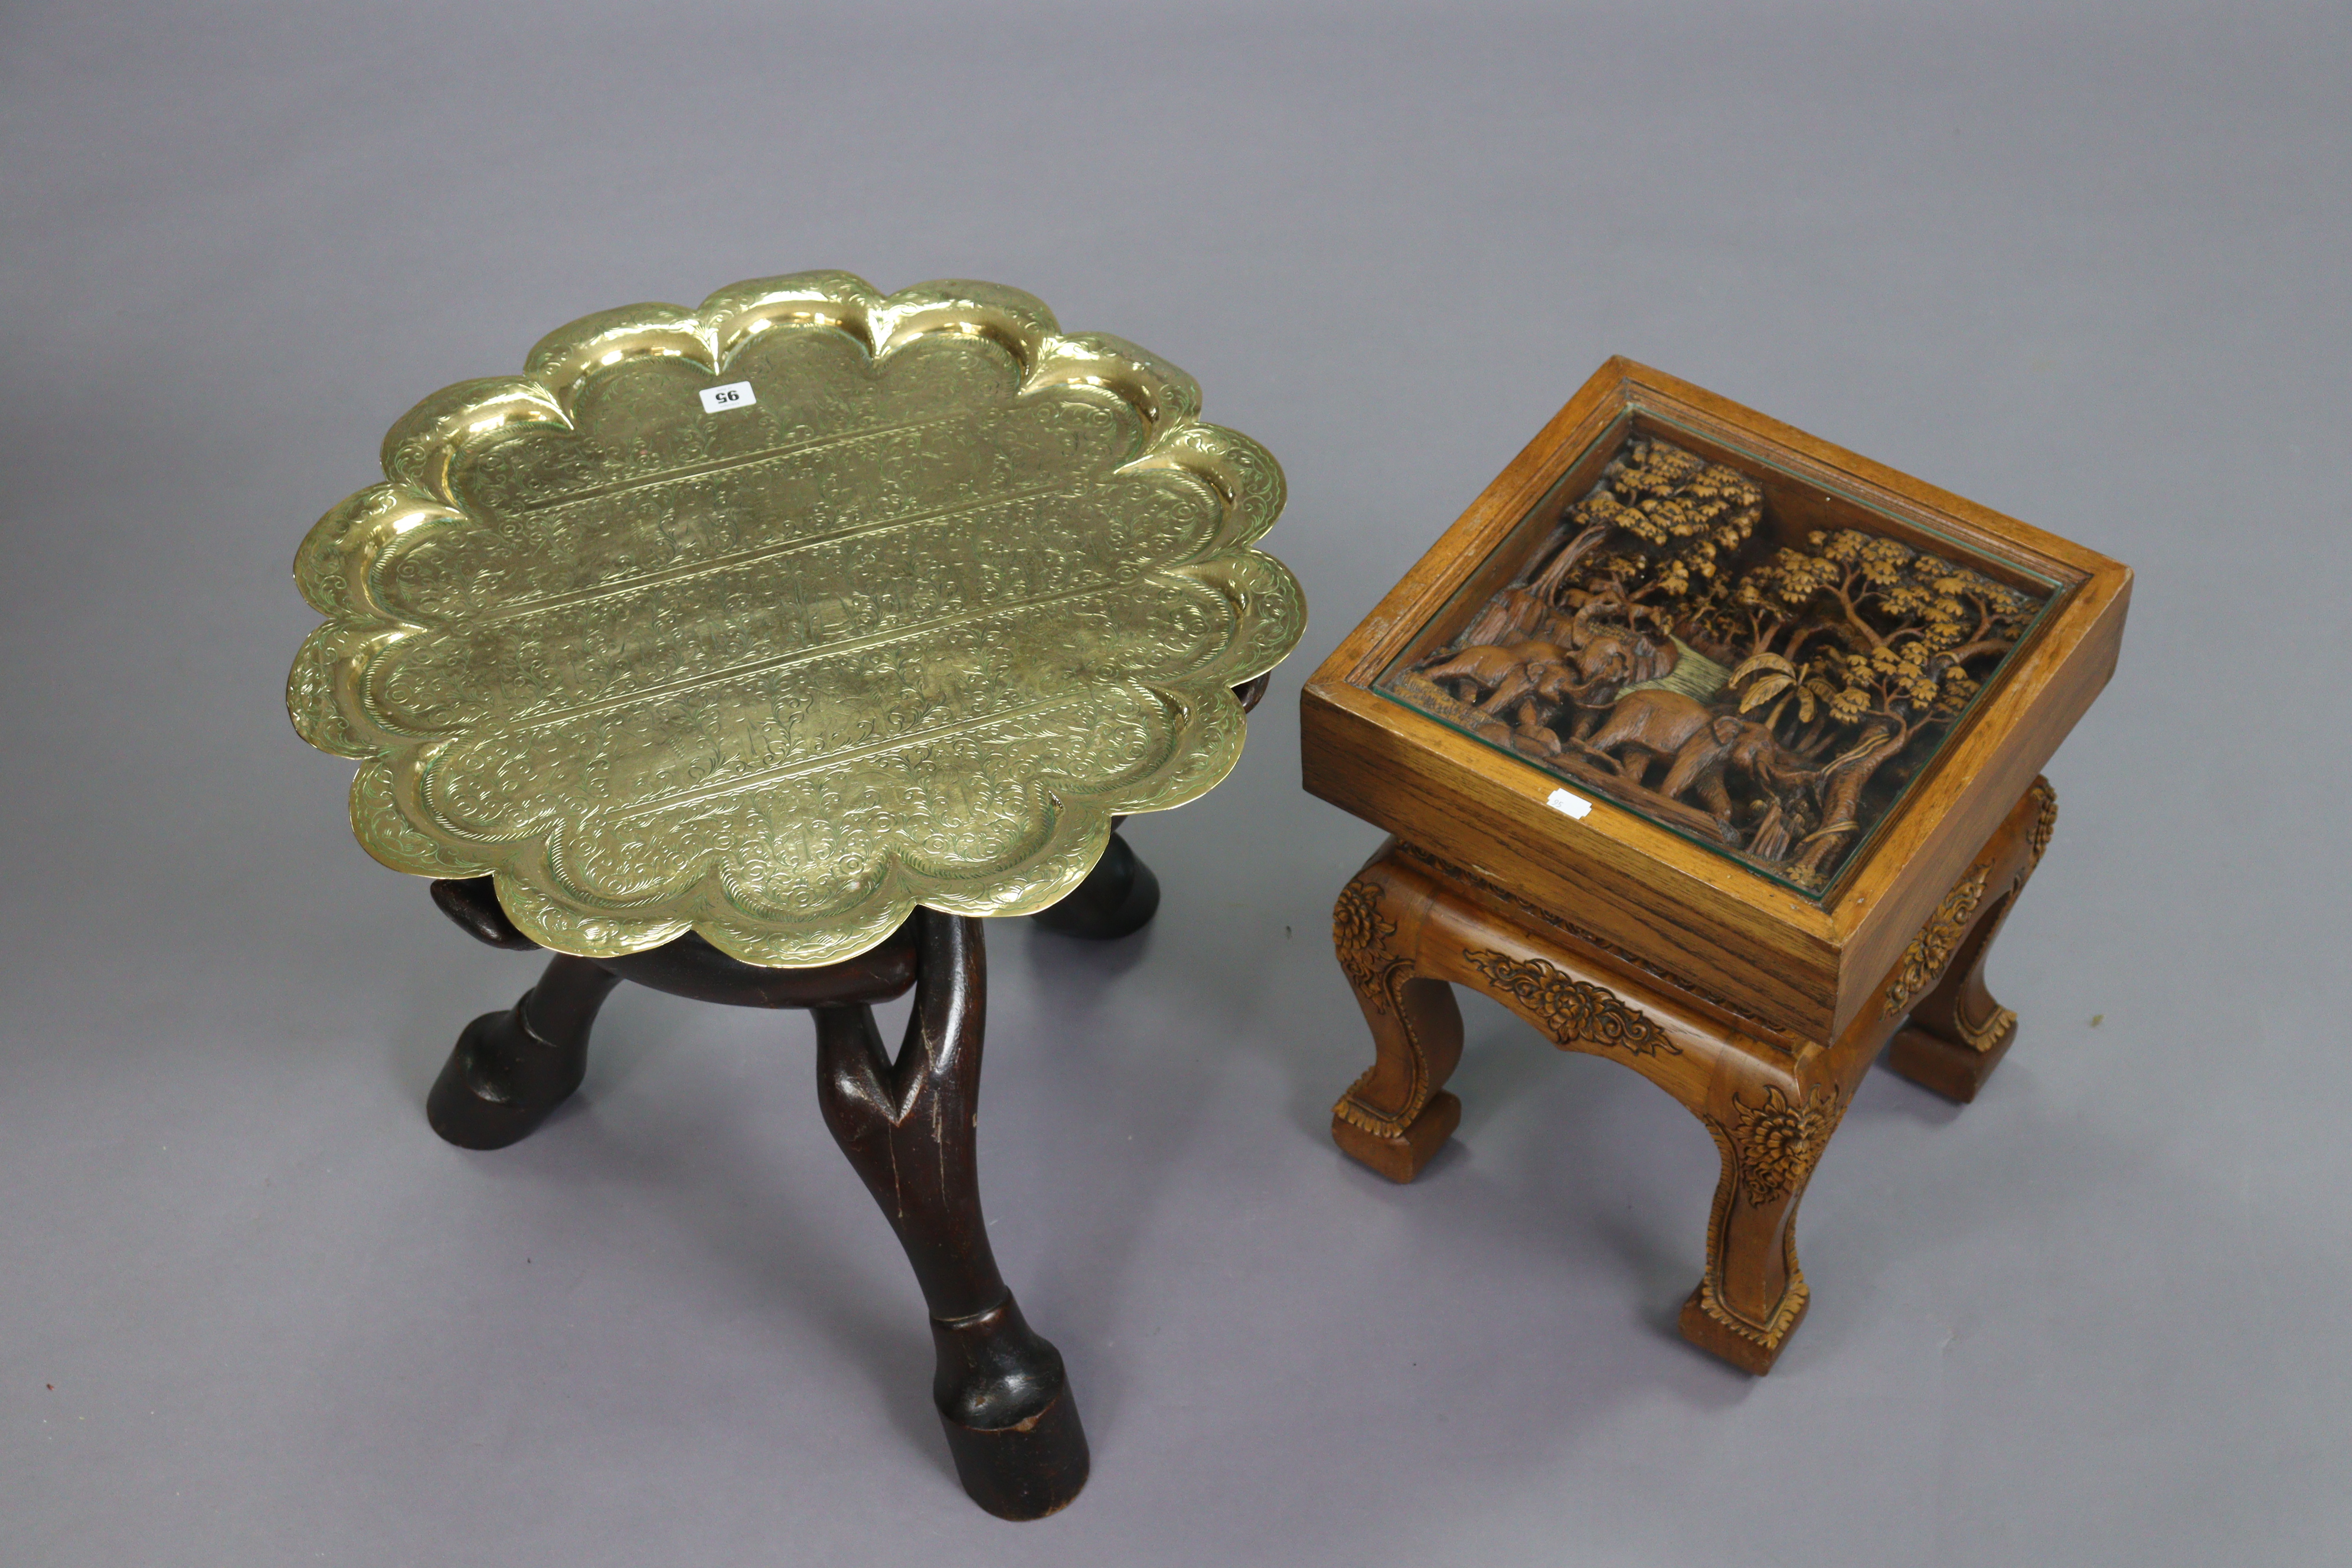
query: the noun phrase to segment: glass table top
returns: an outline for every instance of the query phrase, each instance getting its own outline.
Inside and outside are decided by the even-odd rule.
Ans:
[[[1759,458],[1696,452],[1654,419],[1612,426],[1598,449],[1550,494],[1376,679],[1374,689],[1582,791],[1600,795],[1811,899],[1823,898],[1997,676],[2049,602],[2053,585],[2000,581],[1941,540],[1907,540],[1856,502],[1789,482]]]

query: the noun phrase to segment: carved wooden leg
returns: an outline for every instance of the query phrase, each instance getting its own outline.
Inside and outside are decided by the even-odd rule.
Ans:
[[[2005,892],[1983,907],[1954,951],[1939,980],[1910,1009],[1908,1023],[1894,1036],[1888,1065],[1906,1078],[1962,1104],[1972,1100],[2016,1038],[2018,1020],[2014,1012],[1997,1002],[1985,984],[1984,971],[1992,943],[2050,840],[2056,816],[2055,792],[2045,780],[2038,779],[2005,830],[2021,829],[2025,842],[2005,858],[2022,862]],[[1987,868],[1998,877],[1999,863]],[[2031,826],[2021,819],[2031,810]]]
[[[937,1359],[933,1394],[962,1484],[980,1507],[1006,1519],[1034,1519],[1055,1511],[1076,1497],[1088,1474],[1088,1449],[1059,1353],[1026,1325],[993,1260],[977,1193],[974,1132],[985,999],[980,921],[918,909],[919,977],[915,1006],[896,1061],[887,1056],[866,1005],[816,1006],[820,1100],[827,1124],[888,1218],[910,1260],[930,1312]]]
[[[1084,881],[1063,900],[1031,917],[1038,925],[1060,934],[1092,940],[1114,940],[1139,931],[1155,914],[1161,897],[1156,877],[1118,833],[1113,832],[1102,858]]]
[[[446,1142],[468,1149],[491,1150],[512,1144],[534,1131],[583,1081],[588,1037],[600,1005],[619,980],[588,959],[557,954],[536,984],[509,1011],[480,1016],[464,1032],[429,1093],[425,1107],[430,1126]]]
[[[1392,1181],[1412,1181],[1459,1124],[1461,1102],[1442,1087],[1459,1062],[1463,1041],[1462,1018],[1447,982],[1416,976],[1412,960],[1430,895],[1387,877],[1378,863],[1363,871],[1342,890],[1334,910],[1334,945],[1375,1041],[1376,1061],[1336,1103],[1332,1126],[1334,1140],[1344,1152]]]
[[[1706,1274],[1682,1310],[1679,1325],[1685,1339],[1754,1374],[1768,1373],[1808,1305],[1810,1296],[1796,1258],[1793,1224],[1804,1187],[1842,1113],[1843,1100],[1835,1086],[1801,1087],[1796,1080],[1738,1067],[1727,1058],[1718,1070],[1701,1117],[1717,1143],[1723,1166],[1709,1220]]]

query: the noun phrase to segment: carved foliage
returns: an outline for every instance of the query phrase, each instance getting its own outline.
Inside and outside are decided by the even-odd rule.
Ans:
[[[1990,1052],[2005,1033],[2017,1023],[2017,1015],[2007,1006],[1997,1006],[1991,1016],[1979,1025],[1972,1026],[1956,1014],[1953,1022],[1963,1040],[1970,1048],[1979,1053]]]
[[[1633,951],[1613,942],[1489,880],[1410,843],[1401,843],[1397,854],[1429,868],[1460,886],[1476,888],[1561,932],[1578,942],[1640,972],[1653,984],[1694,997],[1738,1022],[1753,1037],[1785,1055],[1790,1053],[1776,1026],[1723,995],[1701,986],[1685,975],[1670,973]]]
[[[1464,957],[1499,991],[1525,1004],[1542,1017],[1546,1028],[1563,1047],[1580,1044],[1623,1050],[1633,1055],[1680,1054],[1680,1050],[1655,1021],[1625,1004],[1604,987],[1579,981],[1543,959],[1517,960],[1495,951],[1471,950]]]
[[[1396,934],[1397,927],[1381,917],[1381,889],[1379,884],[1360,877],[1349,882],[1342,891],[1334,908],[1333,938],[1338,960],[1351,984],[1384,1012],[1386,1004],[1378,981],[1394,963],[1386,942]]]
[[[1981,902],[1990,866],[1979,866],[1956,884],[1906,948],[1886,994],[1886,1009],[1890,1014],[1903,1010],[1931,984],[1941,972]]]
[[[1753,1203],[1770,1203],[1803,1184],[1833,1129],[1837,1099],[1835,1090],[1826,1086],[1815,1089],[1802,1104],[1790,1101],[1777,1086],[1767,1086],[1762,1105],[1736,1101],[1738,1121],[1736,1136],[1743,1184]]]
[[[2057,800],[2054,789],[2045,778],[2037,777],[2029,793],[2037,804],[2037,819],[2031,837],[2031,858],[2028,868],[2029,874],[2043,856],[2053,834],[2057,815]]]
[[[1698,1293],[1699,1307],[1706,1315],[1740,1337],[1769,1350],[1777,1350],[1810,1300],[1810,1290],[1800,1270],[1791,1266],[1788,1288],[1769,1323],[1753,1323],[1732,1311],[1720,1299],[1712,1272],[1702,1278]]]
[[[1428,715],[1641,813],[1807,894],[1821,898],[2020,641],[2045,600],[1869,528],[1811,529],[1775,510],[1759,478],[1645,435],[1629,439],[1587,494],[1571,501],[1502,584],[1442,640],[1439,628],[1377,679],[1380,689]]]

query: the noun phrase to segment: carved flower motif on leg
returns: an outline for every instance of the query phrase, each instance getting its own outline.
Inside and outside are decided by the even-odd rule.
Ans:
[[[1396,934],[1397,927],[1381,917],[1381,890],[1377,884],[1360,878],[1346,885],[1334,908],[1333,938],[1339,962],[1351,984],[1360,992],[1373,998],[1376,1006],[1385,1009],[1377,983],[1391,962],[1386,952],[1386,941]]]
[[[1757,1107],[1737,1101],[1738,1118],[1738,1141],[1743,1182],[1753,1203],[1771,1203],[1802,1183],[1818,1158],[1833,1125],[1837,1094],[1829,1087],[1819,1088],[1801,1104],[1791,1102],[1777,1086],[1766,1086],[1764,1102]]]
[[[2037,803],[2037,819],[2032,833],[2028,874],[2036,867],[2045,852],[2054,831],[2058,807],[2055,791],[2046,778],[2037,777],[2030,792]]]
[[[1901,1011],[1933,983],[1942,970],[1983,899],[1990,866],[1978,866],[1947,894],[1924,927],[1906,948],[1886,994],[1886,1011],[1891,1014]]]

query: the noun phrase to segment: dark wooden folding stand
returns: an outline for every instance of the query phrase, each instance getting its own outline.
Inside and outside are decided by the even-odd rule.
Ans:
[[[808,1010],[815,1020],[818,1095],[827,1126],[887,1217],[910,1261],[928,1306],[936,1354],[932,1394],[961,1483],[977,1504],[1003,1519],[1034,1520],[1076,1498],[1089,1474],[1088,1448],[1060,1352],[1027,1324],[992,1254],[978,1191],[974,1145],[987,992],[982,921],[920,909],[884,943],[846,962],[814,968],[767,968],[737,961],[692,933],[642,952],[594,960],[559,952],[513,1008],[478,1016],[463,1032],[426,1099],[428,1122],[448,1142],[475,1151],[504,1148],[532,1133],[584,1081],[589,1036],[603,1001],[624,980],[690,999],[740,1006]],[[1111,941],[1138,931],[1155,915],[1160,897],[1155,875],[1115,831],[1101,861],[1075,891],[1033,919],[1059,935]],[[499,907],[489,878],[434,880],[433,900],[467,934],[496,948],[537,950]],[[896,1057],[885,1047],[871,1010],[914,989],[916,1002]],[[1264,695],[1268,676],[1235,689],[1246,711]]]

